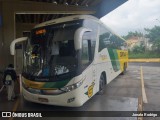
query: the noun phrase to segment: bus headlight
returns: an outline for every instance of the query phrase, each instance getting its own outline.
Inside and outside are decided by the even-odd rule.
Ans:
[[[67,92],[69,92],[81,86],[83,82],[82,80],[74,84],[67,86],[64,87],[59,90],[61,90]]]

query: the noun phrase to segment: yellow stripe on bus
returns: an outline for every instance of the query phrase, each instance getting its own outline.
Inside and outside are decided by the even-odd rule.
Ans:
[[[24,80],[24,84],[29,87],[34,88],[42,88],[45,83],[43,82],[38,82],[32,81],[25,79]]]

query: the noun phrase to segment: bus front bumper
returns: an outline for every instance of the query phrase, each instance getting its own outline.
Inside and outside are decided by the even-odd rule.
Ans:
[[[22,87],[22,92],[25,100],[37,103],[52,105],[64,106],[73,107],[78,107],[83,105],[85,101],[84,100],[84,92],[83,94],[81,90],[80,92],[80,88],[78,88],[72,91],[57,95],[48,95],[34,94],[28,91]]]

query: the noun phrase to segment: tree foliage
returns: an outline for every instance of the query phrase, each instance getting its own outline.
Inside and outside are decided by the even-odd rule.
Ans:
[[[160,52],[160,26],[155,26],[151,29],[150,29],[145,28],[145,30],[147,33],[145,36],[150,39],[150,42],[154,45],[152,46],[153,50],[154,50],[158,52]]]
[[[133,32],[129,31],[131,32],[127,32],[129,33],[125,36],[122,37],[127,40],[128,39],[132,37],[143,37],[143,34],[140,32],[136,32],[138,31]]]
[[[131,52],[130,50],[129,53],[130,58],[159,58],[160,56],[159,52],[160,54],[160,26],[153,26],[155,27],[148,29],[150,28],[144,28],[145,32],[146,30],[145,38],[149,38],[149,44],[152,44],[152,49],[146,49],[146,45],[148,44],[142,43],[140,45],[134,46],[134,47]],[[127,32],[129,33],[125,36],[122,37],[126,39],[126,40],[133,37],[144,37],[142,33],[136,31],[134,32]]]
[[[132,52],[137,54],[140,53],[144,53],[145,49],[145,48],[144,44],[139,45],[141,46],[136,46],[134,47]]]

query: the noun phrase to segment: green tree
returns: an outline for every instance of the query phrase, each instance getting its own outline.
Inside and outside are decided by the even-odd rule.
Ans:
[[[132,37],[143,37],[143,34],[140,32],[136,32],[138,31],[132,32],[131,31],[129,32],[128,33],[126,36],[122,36],[123,38],[127,40],[128,39]]]
[[[151,29],[149,29],[145,28],[145,30],[147,33],[145,36],[150,39],[149,41],[153,44],[152,48],[154,48],[152,49],[158,52],[160,52],[160,26],[155,26]]]
[[[140,46],[135,46],[132,51],[132,52],[137,54],[140,53],[144,53],[145,52],[145,48],[144,44],[140,44]]]

